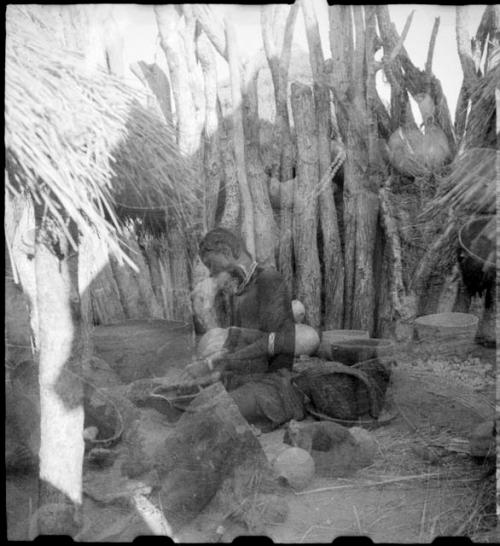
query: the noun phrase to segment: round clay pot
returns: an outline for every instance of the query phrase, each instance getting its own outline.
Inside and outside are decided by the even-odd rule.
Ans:
[[[417,340],[426,344],[431,348],[436,347],[442,351],[446,346],[447,352],[458,352],[462,353],[472,348],[474,344],[474,340],[479,320],[475,315],[464,313],[439,313],[418,317],[415,321],[415,336]]]
[[[392,341],[388,339],[353,339],[335,342],[330,344],[330,350],[327,356],[329,360],[337,361],[349,366],[357,363],[376,358],[389,358],[393,356],[394,352],[394,345]]]

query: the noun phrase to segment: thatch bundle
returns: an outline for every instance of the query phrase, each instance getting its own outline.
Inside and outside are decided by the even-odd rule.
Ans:
[[[146,92],[135,90],[100,69],[89,71],[84,55],[55,46],[50,29],[54,14],[37,6],[10,6],[7,13],[5,120],[5,140],[7,159],[7,189],[15,194],[26,193],[37,203],[44,206],[47,213],[72,241],[66,227],[67,218],[72,219],[83,234],[95,229],[116,255],[123,255],[116,237],[121,231],[114,212],[114,202],[137,207],[169,208],[185,220],[196,201],[196,181],[187,158],[182,157],[175,142],[174,130],[152,111],[145,108]]]
[[[496,198],[498,174],[497,170],[498,152],[496,148],[496,118],[495,91],[500,81],[500,65],[490,64],[490,69],[478,83],[471,97],[472,106],[469,116],[465,137],[465,149],[457,155],[450,167],[450,172],[442,182],[433,200],[423,214],[422,218],[431,218],[451,209],[457,217],[463,217],[465,221],[476,215],[485,215],[489,217],[484,229],[484,235],[493,243],[490,259],[494,261],[494,245],[496,241]]]

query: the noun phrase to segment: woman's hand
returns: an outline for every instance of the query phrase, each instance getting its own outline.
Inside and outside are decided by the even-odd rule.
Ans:
[[[226,357],[229,351],[223,349],[214,353],[210,357],[198,360],[188,364],[182,373],[181,378],[182,381],[186,381],[204,379],[210,376],[218,377],[223,367],[223,361]]]
[[[197,349],[197,354],[200,359],[204,359],[213,357],[225,350],[224,347],[227,340],[229,330],[224,328],[214,328],[209,330],[203,335],[199,341]]]

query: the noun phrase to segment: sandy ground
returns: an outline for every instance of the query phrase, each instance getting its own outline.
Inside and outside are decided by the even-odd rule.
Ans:
[[[476,346],[472,352],[465,355],[427,358],[407,357],[398,358],[388,393],[388,402],[398,409],[398,416],[388,424],[371,431],[378,443],[378,452],[373,464],[346,478],[316,478],[302,491],[285,490],[282,497],[288,508],[285,520],[267,525],[265,533],[276,542],[295,543],[329,542],[338,536],[351,535],[369,536],[376,542],[429,542],[439,535],[467,535],[473,538],[483,536],[494,525],[495,499],[494,476],[484,477],[488,467],[473,460],[467,452],[468,438],[475,425],[494,416],[495,374],[495,351]],[[130,541],[137,535],[148,533],[145,525],[126,503],[102,503],[85,497],[84,508],[86,525],[80,536],[81,540]],[[8,539],[23,540],[31,538],[29,520],[36,505],[36,480],[26,475],[6,479]],[[236,536],[249,532],[231,519],[210,524],[202,516],[180,532],[178,537],[184,542],[229,542]],[[270,463],[286,446],[282,442],[284,430],[258,435]],[[154,410],[148,410],[143,431],[153,446],[161,440],[155,431],[162,426],[162,417]]]

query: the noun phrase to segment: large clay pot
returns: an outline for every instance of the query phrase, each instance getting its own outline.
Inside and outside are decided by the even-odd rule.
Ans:
[[[145,378],[162,377],[172,368],[183,368],[192,358],[194,354],[194,338],[192,326],[180,321],[158,320],[130,320],[117,324],[98,326],[94,329],[93,338],[96,355],[106,361],[116,373],[122,382],[127,383]]]

